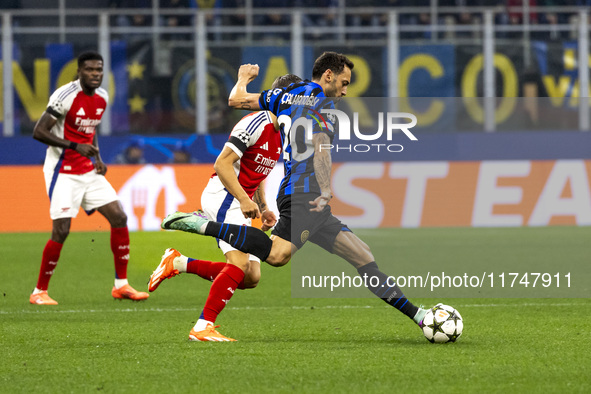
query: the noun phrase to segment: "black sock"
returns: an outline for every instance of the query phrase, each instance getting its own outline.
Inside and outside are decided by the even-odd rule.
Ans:
[[[418,307],[412,304],[404,295],[402,291],[394,282],[394,278],[390,278],[385,274],[379,270],[378,266],[374,261],[359,268],[358,272],[365,282],[369,290],[388,304],[394,307],[412,319],[418,311]]]
[[[205,230],[205,235],[211,236],[223,240],[235,248],[243,252],[251,254],[257,257],[263,261],[268,257],[272,247],[272,240],[262,231],[256,228],[247,226],[209,221]]]

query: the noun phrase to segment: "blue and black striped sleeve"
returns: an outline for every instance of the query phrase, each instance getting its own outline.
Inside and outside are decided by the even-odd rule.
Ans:
[[[279,116],[279,107],[281,102],[281,98],[284,92],[284,89],[278,89],[272,89],[266,90],[262,92],[259,98],[259,105],[262,110],[267,110],[271,112],[277,116]]]

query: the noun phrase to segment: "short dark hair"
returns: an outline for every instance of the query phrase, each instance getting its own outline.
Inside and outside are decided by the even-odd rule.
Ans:
[[[102,55],[95,51],[87,51],[85,52],[84,52],[78,56],[78,68],[82,67],[85,61],[92,60],[99,60],[104,62]]]
[[[270,89],[284,88],[288,86],[293,83],[297,83],[303,80],[295,74],[285,74],[285,75],[277,77],[273,83]]]
[[[328,69],[337,75],[343,72],[345,66],[352,70],[354,66],[353,62],[344,55],[339,53],[333,52],[325,52],[319,57],[318,57],[314,63],[312,73],[312,79],[316,80],[321,78],[322,74]]]

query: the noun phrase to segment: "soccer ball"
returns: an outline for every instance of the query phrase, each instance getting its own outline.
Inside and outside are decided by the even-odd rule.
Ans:
[[[425,337],[432,343],[441,343],[454,342],[461,336],[463,329],[463,321],[459,312],[454,308],[450,306],[442,304],[439,304],[429,309],[423,319],[423,325],[422,329]]]

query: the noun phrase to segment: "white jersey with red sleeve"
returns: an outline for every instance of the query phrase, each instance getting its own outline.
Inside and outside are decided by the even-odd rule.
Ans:
[[[46,112],[57,120],[56,125],[50,131],[57,136],[76,143],[92,144],[96,131],[96,127],[100,124],[102,116],[108,103],[108,93],[103,88],[97,88],[92,96],[85,94],[78,79],[57,89],[50,98]],[[73,150],[54,146],[49,146],[47,150],[44,167],[44,172],[55,172],[71,174],[84,174],[94,169],[92,161]]]
[[[232,131],[228,140],[225,145],[232,149],[240,158],[239,160],[234,163],[234,168],[240,184],[249,197],[252,197],[260,184],[270,173],[276,164],[281,152],[281,138],[280,133],[275,127],[273,122],[271,113],[267,111],[261,111],[252,113],[242,118],[235,126]]]

